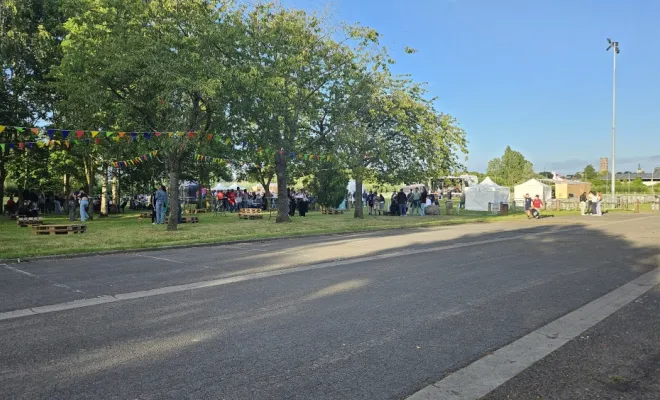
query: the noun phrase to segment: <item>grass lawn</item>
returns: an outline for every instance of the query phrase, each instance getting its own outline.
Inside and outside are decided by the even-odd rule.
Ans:
[[[200,223],[194,224],[181,224],[177,232],[168,232],[163,225],[157,226],[151,224],[150,219],[138,222],[136,213],[131,212],[102,219],[98,218],[87,222],[87,232],[83,234],[67,235],[34,235],[31,228],[18,228],[16,222],[0,216],[0,259],[13,259],[34,256],[100,252],[100,251],[154,248],[162,246],[225,242],[230,241],[298,236],[314,234],[368,231],[406,227],[434,226],[488,221],[506,218],[475,212],[467,212],[459,216],[395,217],[374,217],[366,215],[363,220],[353,219],[351,211],[342,215],[323,215],[318,212],[311,212],[303,218],[296,215],[289,224],[275,224],[275,213],[270,221],[267,212],[262,220],[243,220],[232,214],[213,216],[213,214],[199,214]],[[44,216],[44,224],[69,224],[68,217],[49,214]]]
[[[390,217],[374,217],[366,215],[363,220],[353,219],[351,211],[342,215],[323,215],[318,212],[311,212],[304,218],[296,215],[289,224],[275,224],[275,215],[269,220],[267,213],[262,220],[241,220],[234,214],[219,215],[215,217],[211,214],[199,214],[200,223],[179,225],[179,230],[175,232],[167,232],[164,226],[153,226],[148,219],[138,223],[137,214],[133,212],[101,219],[97,218],[87,222],[87,232],[83,234],[67,235],[33,235],[30,228],[18,228],[16,222],[0,216],[0,259],[13,259],[33,256],[90,253],[114,250],[128,250],[154,248],[162,246],[227,242],[230,241],[300,236],[312,234],[326,234],[417,227],[424,227],[481,222],[525,219],[521,214],[515,214],[504,217],[490,215],[486,213],[464,211],[460,216]],[[43,217],[46,224],[69,224],[68,217],[48,214]],[[580,213],[572,211],[544,211],[543,214],[560,216]]]

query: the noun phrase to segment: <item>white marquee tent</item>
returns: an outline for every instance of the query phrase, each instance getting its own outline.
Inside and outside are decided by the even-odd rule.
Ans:
[[[535,197],[538,194],[544,203],[552,199],[552,187],[539,181],[535,179],[531,179],[527,181],[514,187],[514,199],[518,205],[521,205],[525,194],[529,193],[531,197]]]
[[[499,203],[509,203],[510,195],[510,188],[499,186],[488,177],[479,184],[471,187],[464,188],[466,198],[465,207],[467,210],[478,211],[488,211],[490,203],[494,204],[495,209],[499,209]]]
[[[221,191],[232,189],[236,189],[238,185],[237,182],[233,182],[229,183],[225,182],[219,182],[212,190],[216,191],[220,190]]]

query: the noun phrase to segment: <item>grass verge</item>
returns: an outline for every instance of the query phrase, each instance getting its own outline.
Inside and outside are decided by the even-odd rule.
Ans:
[[[324,234],[330,234],[418,227],[424,227],[481,222],[507,218],[472,212],[456,216],[398,217],[374,217],[365,215],[364,220],[354,219],[351,212],[340,215],[323,215],[313,211],[303,218],[296,215],[289,224],[275,224],[275,213],[271,220],[267,213],[262,220],[239,220],[236,214],[230,214],[214,216],[210,214],[199,214],[200,222],[196,224],[181,224],[177,232],[167,232],[164,226],[152,225],[149,219],[138,222],[137,213],[128,213],[120,215],[114,215],[103,219],[97,218],[87,222],[87,232],[83,234],[67,235],[33,235],[31,228],[18,228],[16,222],[6,218],[0,218],[0,259],[13,259],[49,255],[60,255],[103,252],[107,251],[145,249],[176,245],[207,244],[237,241]],[[46,224],[69,224],[68,217],[58,215],[48,214],[43,217]]]

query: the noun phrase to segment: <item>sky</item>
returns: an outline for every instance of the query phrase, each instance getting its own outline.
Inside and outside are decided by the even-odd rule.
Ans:
[[[611,157],[613,53],[606,51],[608,37],[618,41],[621,51],[617,58],[616,171],[636,170],[639,162],[646,172],[660,165],[660,54],[658,50],[660,0],[561,0],[543,1],[521,0],[283,0],[283,5],[327,12],[333,22],[357,22],[375,29],[382,35],[382,42],[398,62],[393,69],[395,73],[410,73],[415,80],[428,83],[430,94],[437,97],[437,110],[453,115],[466,131],[469,142],[468,170],[485,171],[489,160],[501,156],[507,145],[520,152],[533,163],[536,171],[553,170],[566,174],[578,172],[591,163],[598,169],[600,157]],[[404,54],[405,45],[417,49],[416,55]]]

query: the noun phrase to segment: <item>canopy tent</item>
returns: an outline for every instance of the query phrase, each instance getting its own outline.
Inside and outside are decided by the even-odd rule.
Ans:
[[[265,191],[263,185],[261,184],[256,184],[258,185],[254,185],[251,189],[252,192],[258,192]],[[269,193],[276,193],[278,189],[277,183],[270,183],[269,186]]]
[[[491,178],[487,177],[480,183],[480,185],[493,186],[498,186]]]
[[[503,187],[498,185],[489,178],[485,178],[483,182],[475,186],[464,188],[466,201],[465,204],[465,209],[473,211],[489,211],[489,203],[496,204],[495,208],[499,208],[499,203],[509,203],[510,195],[510,189],[507,187]]]
[[[539,181],[535,179],[531,179],[527,181],[514,187],[514,199],[518,204],[522,204],[525,194],[529,194],[532,198],[538,195],[544,203],[552,199],[552,187]]]
[[[220,182],[211,190],[216,191],[222,191],[226,190],[233,189],[235,190],[239,185],[235,182],[228,183],[224,182]]]

